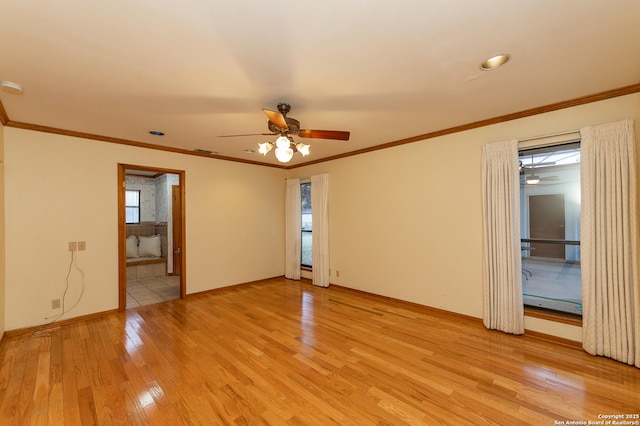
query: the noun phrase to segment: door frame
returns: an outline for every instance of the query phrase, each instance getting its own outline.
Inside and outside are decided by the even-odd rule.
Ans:
[[[125,203],[125,195],[126,187],[125,174],[126,170],[131,170],[148,171],[162,173],[175,174],[179,176],[179,181],[181,201],[180,209],[182,214],[181,233],[180,243],[182,248],[181,253],[181,260],[182,268],[180,278],[180,299],[186,298],[186,261],[185,202],[185,171],[147,166],[118,163],[118,180],[117,184],[118,192],[118,297],[118,311],[122,313],[126,308],[126,226]]]
[[[181,205],[182,196],[180,188],[180,185],[172,185],[171,188],[172,210],[172,220],[170,225],[172,230],[173,241],[172,252],[171,254],[173,263],[173,274],[181,275],[182,267],[182,248],[181,244],[182,238],[182,224],[184,223],[184,219],[182,216],[182,210],[178,205],[177,209],[175,201],[177,199]],[[178,235],[179,240],[178,244],[175,243],[176,239],[176,235]],[[177,244],[180,251],[176,253],[176,246]]]

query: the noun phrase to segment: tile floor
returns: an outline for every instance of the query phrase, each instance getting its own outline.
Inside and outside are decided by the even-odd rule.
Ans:
[[[162,276],[160,277],[151,277],[127,281],[127,295],[126,308],[130,308],[135,307],[152,304],[179,298],[180,296],[180,276]]]

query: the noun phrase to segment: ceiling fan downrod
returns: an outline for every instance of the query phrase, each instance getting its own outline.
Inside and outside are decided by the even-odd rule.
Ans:
[[[289,104],[285,103],[279,103],[277,106],[278,110],[282,115],[286,117],[286,115],[290,110],[291,108]]]

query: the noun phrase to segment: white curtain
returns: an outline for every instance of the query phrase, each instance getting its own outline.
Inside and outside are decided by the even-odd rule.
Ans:
[[[633,121],[629,120],[583,128],[581,132],[581,259],[583,306],[583,347],[588,353],[612,358],[640,368],[640,289],[638,283],[636,177],[636,158],[633,127]]]
[[[287,179],[286,196],[286,201],[285,224],[286,228],[285,243],[285,277],[289,279],[300,280],[301,246],[301,202],[300,179]]]
[[[482,167],[482,182],[484,237],[483,298],[483,320],[485,327],[515,334],[524,334],[524,314],[522,290],[520,229],[520,206],[518,157],[517,140],[487,144],[483,146]]]
[[[312,225],[313,235],[312,242],[313,284],[322,287],[328,287],[330,278],[329,275],[330,270],[329,257],[329,233],[328,210],[328,174],[317,175],[311,176],[311,191]]]

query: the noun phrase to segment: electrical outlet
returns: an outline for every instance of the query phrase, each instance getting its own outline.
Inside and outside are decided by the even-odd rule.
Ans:
[[[80,241],[76,244],[78,244],[78,249],[79,251],[83,251],[86,250],[86,242],[84,241]]]
[[[340,271],[338,270],[336,270],[336,277],[340,277]]]
[[[69,251],[76,251],[77,249],[77,243],[75,242],[70,242],[68,243],[69,245]]]
[[[51,305],[52,309],[60,309],[61,305],[61,300],[59,299],[54,299],[51,301]]]

